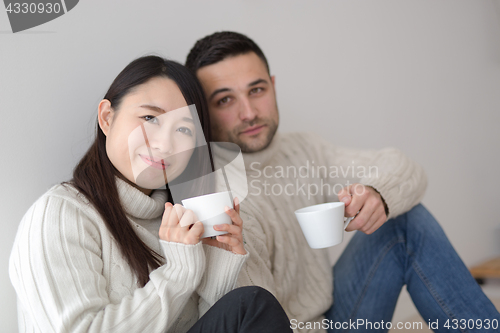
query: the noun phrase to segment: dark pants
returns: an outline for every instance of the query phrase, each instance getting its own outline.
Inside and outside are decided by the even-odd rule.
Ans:
[[[252,286],[238,288],[230,292],[217,301],[195,324],[187,333],[201,332],[206,333],[214,332],[221,333],[230,333],[234,332],[245,333],[251,332],[266,333],[292,332],[289,320],[283,309],[275,297],[268,291],[260,287]]]

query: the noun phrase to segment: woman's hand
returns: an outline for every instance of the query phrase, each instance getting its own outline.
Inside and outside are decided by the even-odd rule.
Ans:
[[[178,204],[173,205],[168,202],[165,205],[165,210],[162,218],[162,222],[159,231],[159,238],[166,241],[187,244],[196,244],[200,241],[200,237],[204,231],[204,227],[202,222],[198,221],[196,216],[191,210],[185,209],[182,205]]]
[[[220,235],[215,238],[217,239],[206,238],[202,240],[202,243],[221,248],[234,253],[244,255],[247,253],[244,246],[242,235],[242,226],[243,222],[239,214],[240,207],[239,204],[239,200],[235,197],[233,201],[234,209],[232,209],[226,206],[225,209],[226,213],[230,216],[233,223],[230,225],[226,224],[214,225],[213,228],[218,231],[227,231],[229,234]]]

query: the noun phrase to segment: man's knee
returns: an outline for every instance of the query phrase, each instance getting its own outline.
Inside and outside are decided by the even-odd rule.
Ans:
[[[446,238],[444,231],[441,226],[431,213],[421,204],[418,204],[405,214],[402,215],[406,222],[407,237],[411,238],[415,240],[423,240],[425,239],[432,242],[437,241],[442,241],[444,236]]]
[[[428,227],[432,225],[438,226],[436,225],[438,225],[437,221],[429,211],[420,203],[419,203],[408,212],[406,214],[406,219],[411,223],[416,223],[421,225],[425,225]]]
[[[392,218],[388,221],[394,220],[394,222],[399,223],[403,222],[424,224],[427,223],[433,223],[437,222],[430,212],[420,203],[419,203],[407,212]]]

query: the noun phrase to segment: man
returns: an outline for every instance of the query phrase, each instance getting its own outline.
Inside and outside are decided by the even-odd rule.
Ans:
[[[359,330],[366,331],[388,328],[402,286],[406,284],[412,298],[424,319],[438,322],[441,331],[446,323],[453,329],[452,320],[500,318],[498,313],[471,276],[431,214],[419,203],[426,189],[426,177],[422,168],[395,149],[361,150],[336,147],[310,133],[278,133],[279,116],[275,94],[275,77],[271,76],[266,58],[258,46],[246,36],[232,32],[219,32],[199,40],[189,53],[186,64],[197,76],[203,87],[209,107],[212,132],[215,140],[237,143],[244,153],[248,184],[241,184],[242,190],[248,185],[248,195],[242,203],[240,210],[244,223],[243,234],[250,256],[240,274],[239,285],[259,285],[271,291],[280,301],[291,321],[291,327],[298,332],[314,332]],[[346,231],[358,230],[331,271],[326,250],[314,250],[309,247],[294,216],[295,209],[338,199],[346,204],[346,216],[355,216]],[[225,149],[217,149],[215,153],[224,158]]]

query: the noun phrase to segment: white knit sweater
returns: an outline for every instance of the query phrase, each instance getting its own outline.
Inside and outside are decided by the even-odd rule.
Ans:
[[[143,242],[165,258],[162,266],[150,273],[150,281],[142,288],[137,288],[137,280],[124,259],[116,243],[98,213],[88,201],[71,186],[56,185],[36,201],[24,216],[19,227],[10,259],[10,277],[18,296],[19,331],[27,332],[185,332],[221,297],[234,288],[238,274],[248,255],[238,255],[228,251],[202,244],[190,245],[159,240],[158,232],[167,198],[166,190],[155,190],[149,197],[122,180],[116,179],[120,199],[130,221]]]
[[[422,199],[426,186],[426,177],[422,168],[405,156],[398,150],[391,148],[380,150],[361,150],[336,147],[312,134],[304,133],[278,133],[267,149],[256,153],[244,154],[244,158],[248,184],[248,196],[241,203],[241,215],[244,221],[243,236],[250,255],[238,278],[238,285],[259,285],[271,291],[281,303],[290,319],[295,319],[299,322],[320,322],[325,312],[332,304],[333,278],[327,250],[314,250],[309,247],[294,214],[295,209],[326,202],[338,201],[336,194],[344,186],[355,183],[371,185],[381,193],[389,208],[389,217],[394,217],[408,211]],[[231,188],[242,199],[245,191],[244,177],[238,176],[239,170],[226,170]],[[216,147],[215,154],[226,163],[232,153]],[[327,332],[322,329],[304,330],[296,332]],[[221,182],[220,187],[226,188]]]

